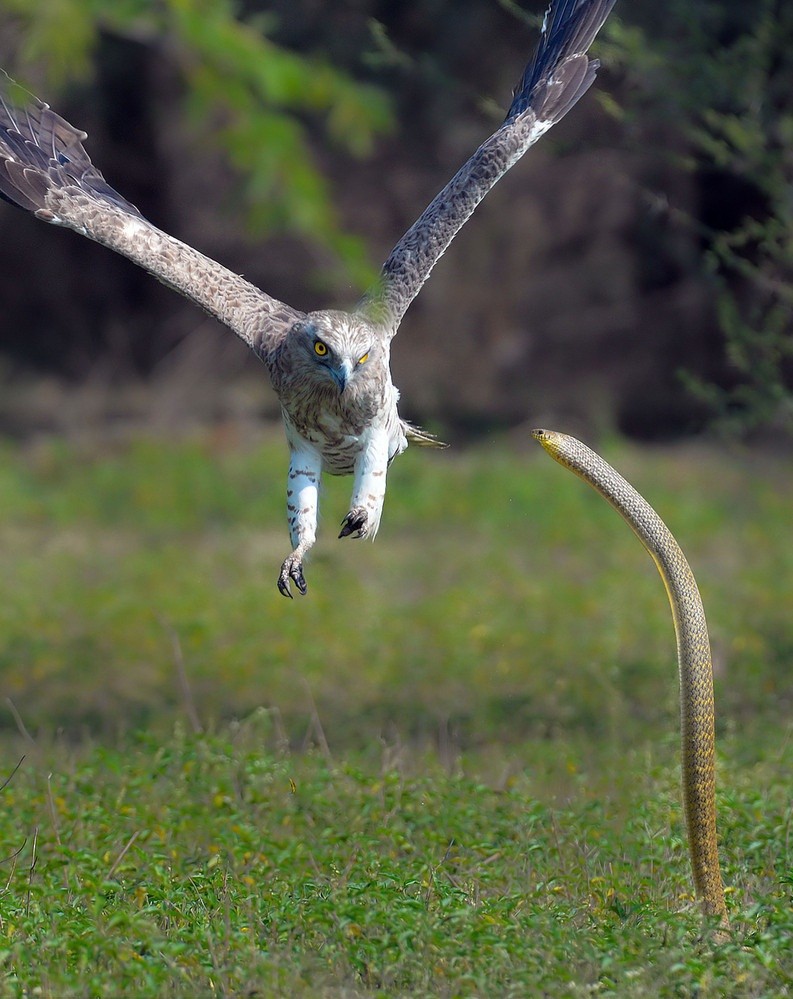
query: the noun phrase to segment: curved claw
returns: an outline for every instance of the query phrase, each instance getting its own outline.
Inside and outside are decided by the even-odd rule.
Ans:
[[[302,563],[302,558],[295,557],[294,553],[286,558],[281,569],[277,583],[280,593],[284,596],[292,599],[293,595],[291,591],[289,582],[291,578],[301,595],[305,595],[307,591],[307,584],[304,577]]]
[[[358,538],[366,538],[368,531],[368,512],[363,508],[357,507],[347,513],[341,524],[342,528],[338,538],[351,536]]]

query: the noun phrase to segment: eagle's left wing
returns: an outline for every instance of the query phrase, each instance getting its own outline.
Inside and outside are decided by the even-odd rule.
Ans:
[[[552,0],[543,21],[540,43],[519,84],[504,122],[499,129],[482,144],[397,243],[384,265],[378,282],[366,295],[359,307],[395,333],[406,310],[425,282],[432,268],[489,190],[546,131],[566,114],[593,83],[599,63],[587,55],[588,49],[617,0]]]

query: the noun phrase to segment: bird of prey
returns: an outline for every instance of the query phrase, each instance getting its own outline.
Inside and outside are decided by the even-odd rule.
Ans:
[[[0,195],[39,219],[77,231],[131,259],[229,327],[265,363],[281,405],[290,455],[287,489],[288,520],[292,549],[284,561],[277,582],[281,594],[291,597],[290,580],[305,595],[304,558],[316,539],[320,474],[354,475],[350,509],[342,521],[340,537],[375,537],[380,522],[389,463],[411,443],[441,446],[433,437],[399,418],[398,395],[389,370],[390,344],[405,313],[444,251],[493,185],[553,125],[563,117],[592,85],[599,63],[586,54],[616,0],[551,0],[543,22],[539,44],[520,80],[503,124],[479,147],[396,244],[383,267],[378,282],[351,311],[323,310],[305,313],[279,301],[201,253],[158,229],[106,182],[83,148],[86,135],[5,76],[0,87]]]

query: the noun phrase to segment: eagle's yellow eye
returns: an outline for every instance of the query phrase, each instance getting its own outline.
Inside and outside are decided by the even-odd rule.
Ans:
[[[317,340],[314,345],[314,349],[317,356],[323,357],[327,355],[328,351],[328,348],[326,344],[320,340]]]
[[[369,356],[369,353],[367,352],[359,358],[358,363],[360,365],[364,364],[367,360]]]

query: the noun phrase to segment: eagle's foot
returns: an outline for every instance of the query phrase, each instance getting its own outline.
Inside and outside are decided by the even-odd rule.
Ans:
[[[341,526],[342,528],[338,538],[351,536],[355,538],[365,538],[368,533],[368,514],[367,510],[361,507],[356,507],[349,511],[343,520]]]
[[[307,587],[303,572],[303,553],[298,547],[283,562],[277,584],[280,592],[285,597],[292,598],[292,593],[290,587],[290,579],[294,582],[301,595],[306,595]]]

